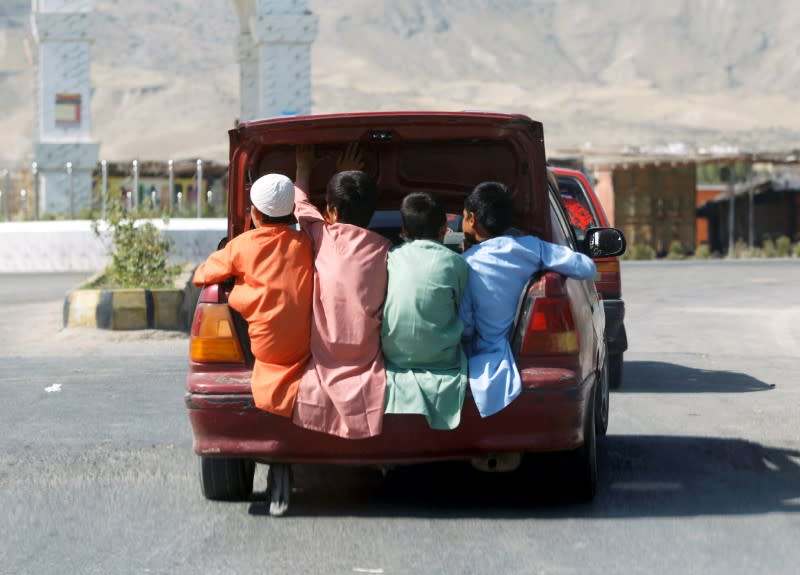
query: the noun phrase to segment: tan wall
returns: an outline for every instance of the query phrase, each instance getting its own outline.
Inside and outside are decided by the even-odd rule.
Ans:
[[[692,163],[680,164],[634,164],[614,167],[612,180],[614,202],[615,226],[623,230],[630,244],[642,243],[650,246],[660,253],[667,252],[672,241],[679,240],[685,250],[695,251],[695,240],[696,166]]]
[[[595,180],[595,185],[594,190],[602,206],[605,213],[609,220],[610,225],[616,227],[614,199],[613,174],[613,170],[608,168],[599,168],[594,171],[593,175]]]

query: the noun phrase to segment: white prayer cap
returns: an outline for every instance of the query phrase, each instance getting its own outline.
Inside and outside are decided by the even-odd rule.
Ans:
[[[258,178],[252,185],[250,191],[250,198],[252,205],[262,213],[270,217],[280,217],[290,215],[294,208],[294,185],[289,178],[281,174],[271,173]]]

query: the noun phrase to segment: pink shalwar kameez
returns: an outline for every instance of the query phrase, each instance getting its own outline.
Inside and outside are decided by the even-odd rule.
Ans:
[[[295,186],[295,214],[302,230],[308,233],[313,243],[314,255],[313,317],[311,332],[311,355],[298,390],[293,420],[297,426],[352,439],[369,437],[381,434],[386,383],[380,336],[382,312],[387,286],[387,255],[392,242],[376,233],[354,225],[340,223],[328,224],[303,190]]]

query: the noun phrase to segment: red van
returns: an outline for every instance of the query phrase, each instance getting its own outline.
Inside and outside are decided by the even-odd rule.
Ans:
[[[281,514],[286,508],[291,490],[291,463],[352,464],[378,466],[447,460],[467,460],[485,470],[513,470],[526,452],[571,451],[570,477],[577,497],[589,501],[594,495],[597,481],[596,436],[608,422],[608,405],[595,390],[607,386],[604,309],[593,282],[569,279],[551,272],[533,276],[520,299],[518,318],[512,333],[512,343],[525,390],[510,406],[493,416],[482,420],[468,392],[459,428],[451,431],[432,430],[422,415],[386,415],[381,436],[353,441],[297,427],[290,420],[255,409],[249,386],[252,364],[246,325],[227,305],[228,287],[215,285],[202,289],[191,329],[191,354],[185,401],[200,462],[202,491],[210,499],[245,499],[251,495],[255,463],[270,464],[269,488],[273,514]],[[477,183],[488,180],[504,182],[514,192],[517,212],[514,224],[519,230],[590,253],[594,257],[619,255],[624,249],[624,237],[614,229],[589,229],[583,242],[577,242],[559,201],[558,190],[548,181],[542,125],[526,116],[484,113],[365,113],[292,117],[243,123],[230,132],[230,184],[228,234],[231,238],[248,229],[248,185],[264,173],[276,172],[295,177],[295,145],[313,144],[320,156],[335,156],[353,141],[359,144],[368,172],[377,181],[380,190],[374,228],[397,241],[400,217],[394,217],[405,194],[419,190],[435,191],[450,213],[461,214],[464,199]],[[336,167],[333,158],[317,164],[310,187],[311,200],[323,205],[325,185]]]
[[[602,299],[606,317],[605,333],[609,357],[608,363],[610,388],[615,389],[621,386],[623,378],[623,355],[627,348],[627,336],[624,323],[625,307],[621,292],[621,277],[619,256],[593,258],[597,266],[598,274],[595,282],[597,291]],[[565,209],[574,233],[579,242],[583,240],[589,228],[609,227],[609,222],[601,204],[586,175],[581,171],[558,167],[551,168],[557,178],[562,204]]]

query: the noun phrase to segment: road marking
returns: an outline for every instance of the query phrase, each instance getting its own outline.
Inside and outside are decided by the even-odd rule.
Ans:
[[[630,481],[626,482],[616,482],[611,485],[611,490],[630,491],[677,491],[683,489],[683,485],[678,482],[641,481]]]
[[[374,568],[376,569],[368,568],[363,568],[355,567],[354,566],[353,571],[358,573],[381,574],[385,573],[383,572],[385,571],[381,568]]]
[[[770,324],[778,347],[782,349],[783,351],[792,355],[796,353],[797,349],[800,348],[800,343],[794,333],[800,320],[800,310],[792,309],[785,310]]]
[[[781,308],[765,307],[754,308],[752,307],[724,307],[702,306],[685,307],[681,306],[674,309],[689,313],[707,313],[714,314],[737,315],[742,315],[751,316],[754,310],[782,311]]]
[[[45,388],[45,391],[48,393],[57,392],[61,391],[61,384],[57,383]]]

